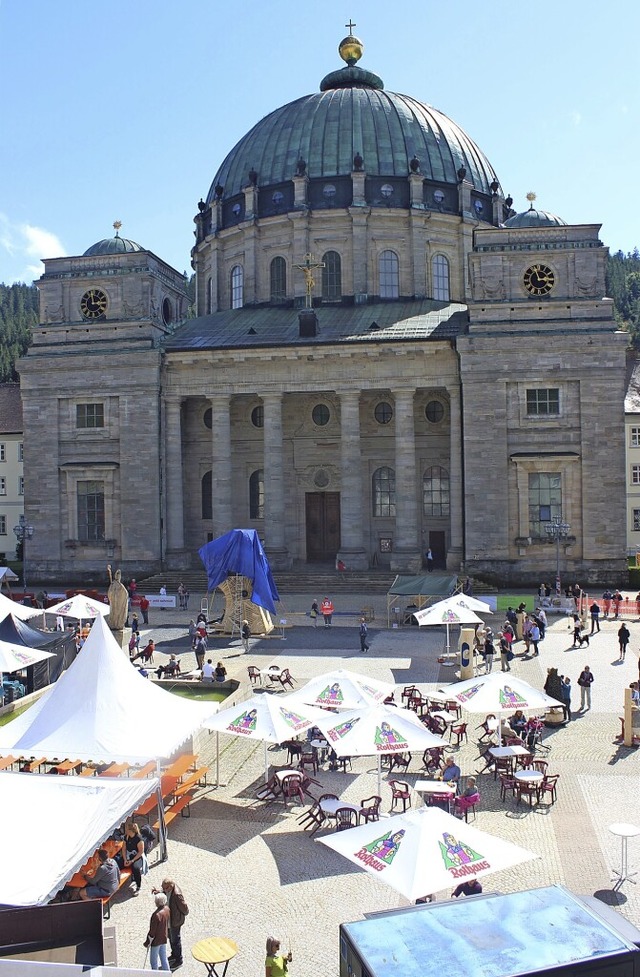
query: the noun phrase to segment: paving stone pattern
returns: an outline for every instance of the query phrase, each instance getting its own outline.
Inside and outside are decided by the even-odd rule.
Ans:
[[[176,818],[169,829],[169,862],[151,868],[137,900],[122,892],[114,901],[112,917],[116,930],[120,966],[142,967],[147,920],[153,908],[151,890],[168,874],[182,886],[191,910],[183,929],[184,977],[204,974],[204,967],[191,958],[190,946],[209,935],[224,935],[237,941],[240,952],[229,966],[228,977],[263,974],[265,937],[276,934],[293,953],[292,977],[338,975],[338,924],[369,912],[407,905],[404,898],[312,839],[297,822],[301,807],[256,803],[254,794],[264,777],[264,745],[220,734],[220,786],[204,787],[191,807],[191,818]],[[523,643],[516,644],[512,673],[541,688],[549,665],[570,676],[573,687],[573,722],[549,734],[549,772],[560,774],[557,804],[529,809],[525,801],[519,809],[511,798],[502,803],[492,772],[478,777],[481,802],[475,826],[535,851],[541,858],[484,879],[485,891],[509,891],[558,882],[581,894],[599,893],[636,925],[640,926],[640,888],[627,882],[618,897],[612,893],[612,868],[620,866],[620,840],[608,832],[608,824],[621,821],[638,823],[638,754],[617,744],[625,685],[637,678],[640,623],[632,620],[630,649],[625,663],[618,664],[617,621],[605,621],[588,649],[573,650],[566,618],[552,619],[538,659],[522,659]],[[443,648],[444,630],[429,628],[386,629],[386,598],[346,595],[331,628],[313,627],[307,613],[314,594],[296,596],[284,614],[290,626],[265,639],[252,639],[249,653],[244,655],[239,638],[211,639],[209,657],[223,660],[230,676],[242,682],[241,695],[249,695],[247,664],[288,666],[299,685],[323,671],[343,667],[403,685],[419,684],[426,692],[454,679],[454,669],[439,666],[436,659]],[[181,652],[183,670],[195,665],[186,632],[190,616],[195,616],[199,602],[193,601],[191,611],[154,611],[150,633],[159,646],[156,665],[170,652]],[[375,758],[359,758],[346,774],[320,769],[318,793],[333,792],[351,803],[376,793]],[[469,743],[454,753],[465,777],[480,769],[477,726],[485,716],[469,715]],[[359,654],[358,623],[361,606],[374,605],[377,619],[370,624],[370,653]],[[594,673],[591,711],[579,713],[578,675],[587,662]],[[630,870],[640,870],[640,837],[629,842]],[[421,777],[421,757],[415,755],[407,778],[412,784]],[[284,765],[287,751],[270,746],[269,763]],[[215,770],[215,734],[211,734],[205,757]],[[383,812],[390,809],[391,794],[383,775]],[[423,805],[419,793],[412,793],[412,807]],[[502,619],[496,614],[490,619],[495,632]]]

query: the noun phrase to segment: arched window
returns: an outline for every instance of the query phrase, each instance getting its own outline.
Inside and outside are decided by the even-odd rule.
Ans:
[[[210,470],[202,476],[201,485],[201,518],[204,520],[210,520],[213,518],[212,505],[212,471]]]
[[[395,517],[396,511],[395,486],[395,472],[392,468],[386,467],[381,467],[374,472],[372,478],[372,493],[373,515],[376,517]]]
[[[433,299],[439,301],[450,301],[449,260],[441,254],[436,254],[432,260]]]
[[[262,519],[264,516],[264,472],[261,468],[253,472],[250,476],[249,483],[249,515],[250,519]]]
[[[322,260],[324,266],[322,269],[322,298],[326,301],[336,301],[340,300],[342,296],[341,277],[341,258],[337,251],[328,251],[323,255]]]
[[[425,471],[423,478],[423,515],[428,516],[445,516],[450,514],[450,481],[448,471],[440,466],[433,466]]]
[[[390,250],[384,250],[379,257],[379,294],[381,298],[386,298],[391,299],[399,297],[399,266],[398,257],[396,253]]]
[[[273,303],[281,303],[285,301],[287,292],[286,283],[286,263],[284,257],[278,256],[271,261],[270,268],[270,301]]]
[[[243,266],[237,265],[232,268],[231,275],[231,308],[234,309],[242,308],[243,304],[243,283],[244,279]]]
[[[212,314],[213,298],[213,285],[211,276],[209,276],[207,280],[206,287],[206,314]]]

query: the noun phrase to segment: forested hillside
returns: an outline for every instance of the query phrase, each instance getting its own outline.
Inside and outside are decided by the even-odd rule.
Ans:
[[[20,283],[7,286],[0,284],[0,382],[14,381],[19,379],[15,369],[15,361],[25,353],[30,343],[32,327],[38,323],[38,291],[35,286]]]
[[[7,286],[0,284],[0,383],[19,379],[15,369],[15,362],[27,349],[30,342],[31,329],[38,323],[38,291],[35,285],[19,283]],[[640,253],[637,248],[627,255],[620,251],[610,256],[607,268],[607,295],[614,299],[616,318],[620,326],[629,332],[634,346],[640,349]],[[187,316],[192,317],[195,313],[194,304],[195,276],[191,275],[186,283],[191,302]]]

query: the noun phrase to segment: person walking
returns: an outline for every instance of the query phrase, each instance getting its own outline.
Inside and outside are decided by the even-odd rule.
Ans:
[[[161,883],[161,891],[166,897],[169,914],[168,936],[171,949],[171,953],[168,958],[169,967],[173,970],[183,965],[183,955],[181,935],[181,929],[189,912],[188,907],[181,889],[172,879],[166,878]],[[153,894],[159,894],[160,890],[153,889]]]
[[[334,606],[329,597],[325,597],[322,601],[320,609],[324,620],[324,627],[330,627],[332,622],[332,616],[334,612]]]
[[[314,627],[317,627],[318,619],[320,613],[317,598],[312,601],[310,612],[310,617],[312,621]]]
[[[366,621],[362,616],[359,627],[360,649],[361,653],[365,653],[368,652],[370,647],[367,641],[368,629]]]
[[[628,644],[630,639],[630,632],[625,623],[622,623],[618,631],[618,637],[620,653],[619,661],[624,661]]]
[[[292,960],[292,954],[290,950],[287,955],[282,954],[280,948],[280,941],[270,936],[266,942],[266,952],[265,969],[266,977],[284,977],[288,972],[288,965]]]
[[[430,574],[433,570],[433,566],[434,564],[432,551],[430,547],[426,550],[426,556],[427,570]]]
[[[251,632],[248,620],[242,620],[241,631],[241,635],[244,649],[247,654],[249,651],[249,640],[251,636]]]
[[[596,630],[600,633],[600,625],[599,620],[600,612],[600,608],[597,602],[595,600],[590,607],[591,626],[591,630],[590,634],[593,635]]]
[[[591,709],[591,685],[593,684],[594,678],[589,666],[586,664],[578,679],[578,684],[581,690],[581,698],[580,711],[585,710],[585,701],[586,703],[586,709]]]
[[[534,650],[532,654],[534,656],[539,656],[539,643],[541,636],[540,628],[536,620],[534,619],[530,634],[530,641],[533,646]]]
[[[145,947],[150,948],[150,969],[155,970],[171,971],[167,956],[167,944],[170,916],[170,912],[167,902],[167,896],[163,893],[157,893],[154,898],[156,908],[150,918],[148,934],[144,943]]]
[[[500,651],[501,661],[501,669],[503,673],[511,670],[510,663],[511,649],[511,645],[504,631],[499,634]]]

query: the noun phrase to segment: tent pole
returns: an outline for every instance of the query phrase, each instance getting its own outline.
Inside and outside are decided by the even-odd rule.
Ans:
[[[220,769],[220,762],[219,739],[219,731],[216,731],[216,788],[220,788],[220,781],[219,777]]]
[[[381,755],[382,754],[378,753],[377,758],[377,775],[378,791],[378,795],[381,796]]]
[[[265,740],[263,741],[264,751],[265,773],[265,783],[268,783],[269,778],[268,773],[268,762],[267,745],[267,741]]]
[[[157,790],[158,806],[158,828],[160,847],[160,861],[163,862],[168,859],[167,832],[165,821],[161,784],[160,783]]]

